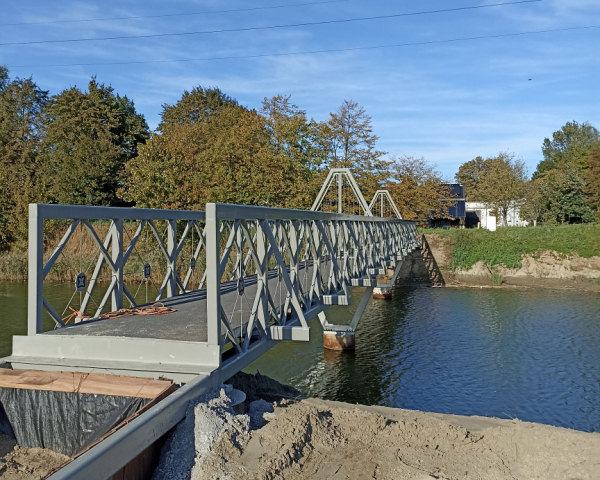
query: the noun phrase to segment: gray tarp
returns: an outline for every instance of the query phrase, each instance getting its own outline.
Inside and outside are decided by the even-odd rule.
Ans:
[[[0,410],[0,423],[8,421],[18,444],[25,447],[36,447],[47,448],[67,455],[72,456],[99,438],[122,421],[133,414],[149,401],[148,399],[92,394],[87,394],[7,388],[0,388],[0,403],[7,415],[3,418]],[[6,423],[0,430],[8,430]]]

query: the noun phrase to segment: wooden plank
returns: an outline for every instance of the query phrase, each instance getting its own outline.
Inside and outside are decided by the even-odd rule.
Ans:
[[[157,380],[146,378],[89,373],[73,372],[56,372],[33,370],[20,370],[0,369],[0,388],[10,388],[91,394],[96,394],[129,397],[153,399],[159,396],[173,384],[171,380]]]

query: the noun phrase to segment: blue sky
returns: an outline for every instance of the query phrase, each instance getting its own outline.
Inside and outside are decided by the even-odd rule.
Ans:
[[[292,101],[319,122],[348,98],[364,106],[372,121],[379,148],[393,155],[423,156],[448,179],[452,179],[460,164],[476,157],[508,152],[525,162],[531,174],[541,158],[541,142],[568,121],[588,122],[600,129],[600,0],[547,0],[481,8],[470,8],[505,2],[498,0],[393,1],[319,0],[191,1],[118,0],[101,2],[47,1],[5,2],[0,20],[0,64],[8,65],[11,76],[32,77],[38,85],[54,94],[75,85],[85,90],[91,75],[132,99],[152,129],[158,124],[162,103],[175,103],[184,91],[198,85],[217,86],[249,108],[258,108],[264,97],[291,93]],[[459,10],[356,21],[264,29],[260,27],[448,10]],[[215,31],[229,32],[57,43],[62,40]]]

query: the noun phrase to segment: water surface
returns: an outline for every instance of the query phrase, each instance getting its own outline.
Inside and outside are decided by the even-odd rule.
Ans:
[[[356,352],[340,353],[323,350],[321,325],[313,319],[310,342],[285,342],[278,345],[245,370],[253,372],[257,370],[282,382],[293,385],[308,395],[353,403],[376,404],[435,412],[517,418],[587,431],[600,431],[600,295],[573,291],[427,288],[397,288],[391,301],[372,300],[359,325],[356,337]],[[13,334],[26,334],[26,283],[0,283],[0,356],[10,355]],[[331,322],[350,322],[352,307],[331,307],[326,313]],[[74,293],[71,284],[44,289],[50,299],[68,300]],[[47,317],[45,328],[52,328],[53,322]],[[358,304],[360,291],[353,298],[353,305]]]
[[[519,419],[590,431],[600,431],[600,295],[550,290],[454,289],[434,288],[398,288],[392,301],[371,301],[357,331],[355,353],[342,353],[323,351],[319,322],[312,322],[312,338],[310,343],[280,344],[251,365],[246,371],[258,371],[296,387],[308,395],[334,400],[466,415],[480,415]],[[339,306],[327,311],[330,320],[347,318],[351,315]]]

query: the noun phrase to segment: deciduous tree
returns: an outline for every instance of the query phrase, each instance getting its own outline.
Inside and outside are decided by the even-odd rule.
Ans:
[[[403,218],[409,220],[416,220],[422,223],[426,223],[432,211],[438,213],[444,207],[440,200],[449,198],[450,188],[442,182],[441,174],[423,158],[404,156],[393,158],[390,170],[393,181],[388,183],[387,187]]]
[[[576,121],[568,122],[559,130],[554,132],[551,139],[545,137],[542,147],[543,159],[538,165],[533,178],[537,177],[550,170],[557,168],[569,167],[577,170],[581,170],[585,168],[585,161],[592,145],[600,141],[600,134],[596,128],[586,122],[580,124]]]
[[[481,200],[479,190],[479,185],[481,173],[485,163],[485,161],[480,155],[474,159],[461,165],[455,177],[456,181],[465,187],[465,195],[466,201],[476,201]]]
[[[377,150],[376,145],[378,137],[374,135],[370,117],[362,106],[351,100],[345,100],[335,113],[330,113],[329,121],[321,124],[322,136],[328,156],[328,168],[343,167],[351,169],[365,197],[369,198],[387,181],[389,163],[382,159],[386,152]]]
[[[587,204],[591,209],[596,211],[596,221],[600,223],[600,143],[596,143],[590,150],[586,159],[587,168],[582,175],[585,182],[584,191],[587,196]]]
[[[534,224],[532,225],[537,227],[537,222],[541,220],[543,214],[547,207],[547,199],[545,193],[544,178],[536,178],[526,182],[524,190],[524,202],[520,209],[520,217]]]
[[[137,158],[127,164],[127,187],[121,192],[125,199],[145,207],[196,209],[204,210],[206,202],[220,202],[242,204],[294,207],[305,197],[306,188],[300,180],[305,173],[305,166],[288,155],[276,152],[270,142],[270,133],[265,124],[265,118],[256,112],[230,103],[197,121],[172,123],[163,121],[162,133],[156,134],[141,148]]]
[[[211,114],[215,113],[229,106],[238,106],[238,102],[224,93],[219,88],[205,88],[201,86],[192,88],[191,92],[185,91],[179,101],[175,105],[163,104],[163,110],[161,114],[162,120],[158,128],[161,132],[165,125],[171,125],[179,123],[183,123],[190,124],[207,121]]]
[[[491,208],[495,209],[503,219],[503,225],[507,225],[507,217],[510,208],[523,199],[525,192],[525,182],[527,178],[524,164],[522,161],[514,159],[511,155],[504,153],[500,153],[497,157],[485,159],[480,173],[477,189],[478,197]]]
[[[138,146],[144,143],[148,136],[148,127],[142,115],[137,114],[132,101],[114,93],[112,87],[100,84],[92,77],[86,93],[74,87],[53,96],[44,112],[45,134],[42,143],[41,155],[43,179],[45,183],[44,195],[48,201],[69,204],[116,205],[122,203],[115,193],[122,184],[121,177],[124,165],[137,154]]]
[[[552,224],[561,223],[579,223],[592,221],[594,217],[594,211],[587,205],[584,190],[585,183],[575,168],[566,167],[561,169],[553,169],[546,172],[540,177],[542,194],[546,201],[546,206],[542,215],[542,220],[546,223]]]

